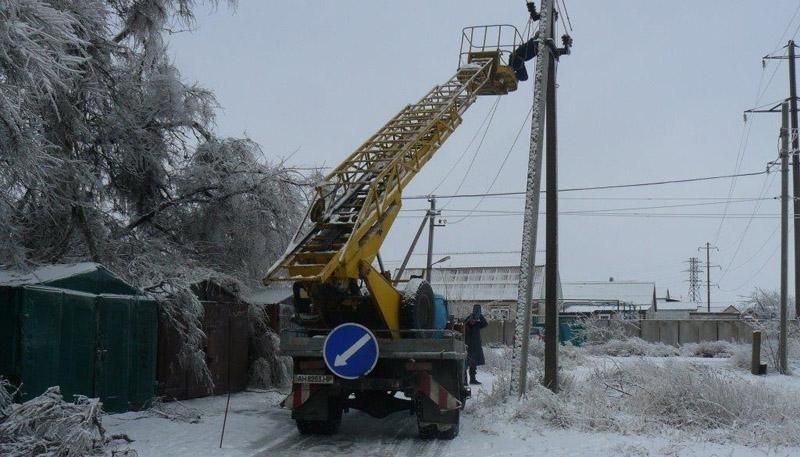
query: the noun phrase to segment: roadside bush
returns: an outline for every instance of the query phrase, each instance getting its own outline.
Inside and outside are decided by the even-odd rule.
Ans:
[[[698,343],[691,343],[685,344],[680,347],[680,351],[681,355],[689,357],[720,358],[728,358],[732,357],[738,346],[725,341],[705,341]]]
[[[626,340],[634,334],[638,334],[638,325],[632,321],[621,319],[601,319],[595,316],[591,316],[581,320],[582,329],[580,333],[587,345],[595,345],[605,343],[614,340]]]
[[[105,445],[112,440],[118,438],[129,440],[126,436],[106,436],[100,420],[102,413],[100,401],[79,396],[74,403],[65,402],[62,398],[59,387],[50,387],[46,392],[21,404],[11,403],[4,407],[0,416],[0,455],[24,457],[74,457],[99,456],[105,454]],[[10,398],[7,391],[1,397]],[[5,391],[5,386],[0,385],[0,390]]]
[[[656,357],[667,357],[680,355],[678,350],[671,346],[666,345],[662,343],[650,343],[637,337],[633,337],[622,340],[611,340],[602,344],[587,346],[587,350],[590,354],[597,355],[605,355],[617,357],[645,356]]]

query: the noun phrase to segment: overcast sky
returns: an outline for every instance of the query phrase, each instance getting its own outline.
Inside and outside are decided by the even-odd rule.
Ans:
[[[800,29],[796,0],[709,0],[685,2],[566,0],[575,42],[572,55],[563,58],[558,68],[559,186],[563,188],[630,183],[758,171],[777,156],[778,115],[756,114],[743,123],[743,110],[788,96],[786,63],[771,60],[763,70],[760,57],[780,49]],[[416,101],[434,85],[446,81],[456,70],[461,29],[468,25],[508,23],[522,27],[527,22],[524,1],[439,0],[435,1],[240,1],[237,8],[200,11],[196,31],[171,36],[171,52],[185,79],[213,89],[221,105],[217,131],[226,136],[247,136],[260,143],[269,159],[297,166],[335,166],[406,104]],[[659,295],[687,296],[687,258],[706,255],[696,249],[708,241],[720,248],[712,253],[712,273],[712,302],[728,304],[757,287],[778,289],[779,245],[779,173],[738,179],[723,221],[731,180],[613,190],[561,193],[561,212],[612,209],[606,213],[561,214],[560,220],[560,269],[562,281],[623,279],[656,281]],[[530,80],[516,92],[501,98],[488,129],[480,129],[497,99],[483,96],[465,115],[463,124],[405,191],[405,195],[524,191],[528,151],[528,124],[503,168],[502,163],[531,106],[532,85]],[[449,225],[436,231],[435,252],[516,251],[520,248],[523,198],[507,197],[479,201],[475,199],[439,200]],[[408,200],[381,254],[394,267],[405,253],[428,203],[424,200]],[[519,254],[452,255],[451,265],[519,264]],[[736,161],[743,143],[747,144],[738,169]],[[413,264],[424,263],[424,256],[414,256]],[[416,252],[425,252],[424,237]],[[538,248],[545,248],[542,230]],[[475,150],[486,130],[482,148]]]

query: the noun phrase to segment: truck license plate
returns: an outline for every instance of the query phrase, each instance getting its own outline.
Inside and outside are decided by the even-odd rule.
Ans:
[[[331,375],[319,375],[299,374],[295,374],[294,377],[294,383],[313,384],[333,384],[335,378]]]

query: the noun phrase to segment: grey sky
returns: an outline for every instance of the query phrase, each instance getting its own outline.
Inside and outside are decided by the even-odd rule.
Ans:
[[[742,111],[754,105],[761,80],[764,104],[787,96],[786,66],[782,62],[768,86],[776,61],[761,69],[761,57],[780,48],[797,30],[800,18],[782,35],[797,7],[796,1],[702,1],[684,2],[567,0],[574,31],[574,54],[562,59],[558,72],[560,187],[579,187],[733,173],[743,130]],[[269,158],[300,166],[335,165],[406,104],[414,102],[434,85],[446,80],[455,72],[461,28],[468,25],[499,23],[526,24],[524,1],[487,2],[478,0],[289,2],[241,0],[235,11],[223,7],[198,16],[197,31],[171,36],[171,51],[185,78],[214,90],[222,107],[217,124],[222,135],[248,136],[261,144]],[[635,279],[656,281],[660,295],[686,296],[686,262],[706,240],[714,243],[731,181],[721,181],[644,188],[563,193],[561,211],[713,203],[705,206],[635,210],[631,216],[564,215],[560,218],[561,280]],[[778,217],[778,200],[766,200],[742,237],[757,201],[731,202],[711,260],[726,272],[712,295],[727,303],[755,287],[778,288]],[[454,224],[477,200],[440,200],[450,225],[437,231],[436,252],[519,250],[522,215],[486,215],[485,210],[520,211],[522,198],[486,198],[472,216]],[[531,106],[531,81],[502,99],[461,193],[485,192]],[[406,191],[406,195],[428,194],[442,181],[438,194],[454,193],[466,171],[482,132],[469,151],[465,150],[495,101],[483,97],[466,114],[463,124]],[[740,171],[758,171],[777,156],[778,115],[750,116],[749,140]],[[383,250],[385,260],[401,260],[414,233],[427,201],[408,201]],[[528,146],[528,126],[491,191],[524,191]],[[757,198],[766,182],[766,198],[779,194],[779,174],[738,179],[733,198]],[[516,264],[518,253],[486,256],[454,256],[452,264]],[[720,277],[720,269],[712,270],[712,282]]]

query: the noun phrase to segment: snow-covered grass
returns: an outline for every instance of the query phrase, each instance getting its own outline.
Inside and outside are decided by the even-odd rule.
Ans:
[[[800,407],[800,384],[796,378],[793,386],[779,385],[736,373],[722,363],[710,366],[685,358],[665,359],[592,357],[590,363],[597,366],[576,383],[574,370],[562,370],[561,392],[555,394],[535,382],[530,383],[527,397],[520,401],[509,400],[505,375],[497,376],[495,384],[476,400],[471,412],[488,421],[507,420],[586,432],[610,432],[623,434],[697,436],[718,443],[736,443],[747,446],[800,446],[800,421],[795,420],[796,412]]]

